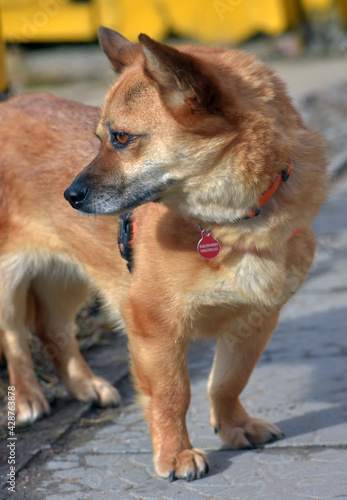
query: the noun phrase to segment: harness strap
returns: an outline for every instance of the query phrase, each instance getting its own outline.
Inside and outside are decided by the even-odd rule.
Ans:
[[[133,271],[133,247],[136,234],[136,224],[131,218],[131,210],[127,213],[119,216],[118,241],[118,245],[120,253],[123,259],[127,260],[127,266],[130,273],[134,272]]]

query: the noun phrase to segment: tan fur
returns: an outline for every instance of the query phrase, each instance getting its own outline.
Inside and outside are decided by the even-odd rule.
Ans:
[[[207,471],[207,455],[191,446],[185,422],[190,396],[186,355],[189,341],[201,335],[218,338],[217,351],[208,384],[208,394],[211,404],[211,424],[226,443],[235,448],[248,448],[282,437],[277,426],[249,416],[240,403],[239,396],[276,325],[281,307],[299,287],[307,274],[313,259],[315,240],[309,225],[325,198],[327,185],[325,152],[321,137],[305,127],[286,93],[284,84],[267,68],[250,56],[235,50],[225,51],[203,47],[181,47],[177,50],[158,43],[141,34],[139,45],[131,43],[112,31],[102,28],[100,32],[101,44],[119,76],[106,98],[96,131],[101,143],[98,154],[76,178],[64,194],[72,206],[87,214],[101,214],[95,217],[83,217],[62,202],[61,193],[75,173],[96,154],[96,146],[89,132],[97,114],[89,108],[76,105],[73,118],[71,105],[45,97],[38,98],[39,108],[46,108],[44,116],[30,124],[31,117],[23,118],[13,101],[5,105],[11,123],[26,123],[35,136],[24,149],[18,161],[10,154],[1,162],[5,167],[7,198],[4,207],[20,205],[16,216],[6,215],[3,223],[10,235],[1,252],[3,275],[18,280],[7,263],[23,255],[54,268],[57,262],[78,276],[80,290],[85,289],[87,280],[102,293],[112,313],[120,308],[128,331],[135,385],[141,393],[153,445],[155,468],[161,477],[199,478]],[[136,222],[134,273],[131,278],[115,249],[115,218],[105,218],[103,214],[117,215],[131,208]],[[264,206],[260,216],[248,220],[239,220],[257,201],[285,166],[290,157],[294,163],[294,171]],[[200,238],[199,219],[204,228],[211,223],[213,236],[221,242],[221,252],[212,260],[203,260],[195,249]],[[15,289],[24,292],[31,288],[39,304],[45,301],[28,269]],[[68,385],[80,371],[75,367],[66,375],[65,360],[69,358],[70,352],[58,356],[57,364]],[[17,337],[15,352],[24,336],[18,327],[14,335],[13,314],[7,325],[2,325],[6,338]],[[118,132],[129,133],[130,142],[120,148],[116,139]],[[31,109],[34,104],[26,97],[17,100],[17,107]],[[12,129],[5,142],[18,145],[19,139]],[[13,292],[0,300],[14,305],[15,296]],[[31,168],[37,173],[35,179],[24,171]],[[29,356],[23,347],[21,355],[28,363]],[[10,340],[4,342],[6,354]],[[53,304],[49,309],[54,316]]]

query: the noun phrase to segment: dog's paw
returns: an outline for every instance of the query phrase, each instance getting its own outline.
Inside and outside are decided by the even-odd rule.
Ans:
[[[45,415],[48,415],[50,412],[50,407],[48,401],[39,387],[34,390],[33,389],[25,391],[24,395],[16,394],[16,425],[23,425],[30,424],[36,421]]]
[[[113,406],[117,406],[120,402],[120,395],[116,388],[103,378],[93,374],[93,376],[82,378],[69,380],[66,384],[69,393],[77,399],[86,402],[94,402],[102,407]]]
[[[164,458],[162,457],[155,460],[155,468],[157,475],[163,478],[168,478],[170,482],[171,482],[178,478],[190,481],[201,478],[205,474],[208,472],[209,468],[208,460],[206,454],[202,451],[198,449],[188,449],[175,454],[170,454]]]
[[[214,428],[222,440],[231,447],[235,449],[252,449],[260,445],[282,439],[284,436],[283,432],[276,426],[261,419],[249,418],[240,425],[231,425],[225,424]]]

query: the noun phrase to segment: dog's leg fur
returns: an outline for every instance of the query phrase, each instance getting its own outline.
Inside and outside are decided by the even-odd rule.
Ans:
[[[35,374],[29,345],[30,335],[30,331],[26,324],[28,299],[27,293],[29,284],[28,280],[24,280],[12,288],[8,283],[8,287],[2,287],[1,296],[1,302],[5,307],[2,316],[2,346],[7,363],[10,381],[10,386],[15,386],[16,400],[16,420],[18,424],[31,423],[44,415],[50,413],[50,407],[37,381]],[[6,281],[1,279],[1,274],[0,279],[4,285]]]
[[[225,443],[235,449],[250,448],[271,441],[282,438],[283,434],[278,427],[263,420],[249,417],[239,400],[239,396],[246,385],[251,374],[270,337],[276,326],[281,306],[298,290],[305,278],[312,264],[315,248],[315,241],[314,234],[311,228],[305,228],[289,242],[286,266],[287,274],[279,310],[259,310],[250,308],[230,327],[229,332],[218,338],[217,347],[213,365],[207,387],[211,405],[210,416],[211,425]]]
[[[68,281],[66,276],[54,276],[54,280],[45,275],[35,279],[32,284],[38,305],[37,309],[36,332],[70,394],[81,401],[95,401],[101,406],[119,403],[120,397],[118,391],[106,380],[94,374],[81,355],[75,335],[76,331],[75,318],[77,313],[86,302],[89,296],[89,292],[86,280],[74,278]]]
[[[82,401],[95,401],[101,406],[119,403],[120,397],[118,391],[104,379],[94,374],[82,357],[75,336],[76,329],[75,320],[76,314],[87,301],[90,295],[88,283],[81,273],[70,263],[54,259],[50,261],[41,260],[37,257],[30,259],[24,256],[14,255],[3,259],[0,269],[0,280],[1,330],[2,346],[7,363],[10,381],[10,385],[15,387],[16,397],[16,418],[18,424],[31,423],[50,412],[50,407],[36,379],[30,348],[31,330],[36,332],[71,395]]]
[[[45,414],[50,414],[50,408],[45,396],[37,381],[35,374],[29,346],[30,331],[23,325],[18,325],[13,329],[2,330],[2,340],[9,373],[10,385],[15,387],[16,401],[16,423],[19,425],[34,422]]]
[[[128,333],[133,365],[132,370],[137,388],[147,397],[139,399],[141,403],[146,403],[145,412],[148,422],[154,453],[154,462],[156,473],[161,477],[168,478],[183,478],[190,480],[201,477],[208,470],[208,461],[204,452],[193,448],[190,442],[186,425],[186,415],[190,401],[190,387],[186,356],[189,340],[184,334],[180,334],[180,324],[163,325],[159,318],[151,318],[146,310],[139,302],[134,300],[129,302],[127,307]],[[172,332],[167,332],[171,325]],[[162,334],[164,328],[166,334]]]
[[[246,325],[241,335],[235,331],[218,338],[217,346],[213,365],[208,384],[208,394],[211,404],[210,422],[212,427],[225,443],[236,449],[250,448],[283,437],[283,433],[274,425],[263,420],[249,417],[239,400],[239,396],[246,385],[255,365],[264,349],[276,325],[279,312],[267,317],[258,313],[257,319],[262,318],[258,326],[252,326],[253,322],[248,320],[247,314],[239,324]]]

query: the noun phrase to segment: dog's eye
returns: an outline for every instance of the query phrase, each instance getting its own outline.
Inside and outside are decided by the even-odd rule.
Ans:
[[[125,132],[115,132],[113,133],[112,134],[112,141],[115,148],[120,148],[125,147],[130,141],[131,143],[132,136],[129,134]]]
[[[124,145],[129,141],[129,134],[121,132],[115,135],[116,140],[121,144]]]

